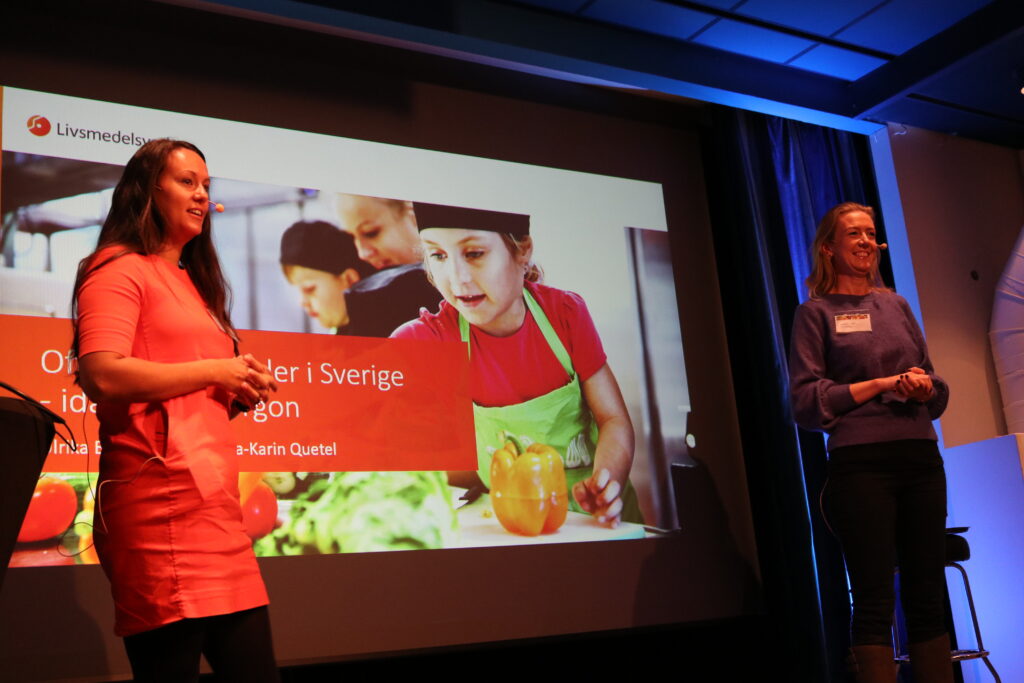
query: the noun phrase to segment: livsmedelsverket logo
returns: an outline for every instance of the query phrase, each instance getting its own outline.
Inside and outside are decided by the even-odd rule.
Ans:
[[[32,115],[27,122],[27,126],[30,132],[37,136],[41,137],[47,135],[51,130],[51,125],[49,121],[46,117],[39,115]]]
[[[73,138],[84,140],[125,145],[140,146],[150,139],[129,131],[116,130],[112,131],[82,127],[59,121],[52,125],[47,117],[40,115],[34,115],[29,117],[26,123],[28,130],[33,134],[40,137],[48,135],[53,130],[57,136]]]

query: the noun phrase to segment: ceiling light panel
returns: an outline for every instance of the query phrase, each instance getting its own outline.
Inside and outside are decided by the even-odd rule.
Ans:
[[[678,39],[686,40],[715,20],[715,16],[653,0],[597,0],[581,14],[587,17],[636,29],[646,32]]]
[[[894,0],[836,35],[837,39],[850,43],[869,47],[896,55],[901,54],[946,29],[981,8],[989,4],[991,0],[929,0],[925,2],[918,0]]]
[[[886,3],[881,0],[845,0],[841,2],[823,2],[819,0],[748,0],[735,10],[739,14],[771,22],[782,27],[790,27],[823,36],[829,36]]]
[[[767,29],[749,25],[730,20],[720,20],[696,37],[693,42],[744,55],[779,63],[784,63],[816,44],[811,41],[783,34]]]

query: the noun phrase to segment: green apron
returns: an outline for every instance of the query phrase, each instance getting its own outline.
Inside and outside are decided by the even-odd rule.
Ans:
[[[541,443],[554,447],[562,457],[565,468],[570,510],[586,513],[578,504],[572,494],[574,484],[590,477],[593,471],[593,458],[598,437],[598,428],[592,414],[583,397],[579,380],[567,351],[551,325],[545,313],[529,291],[524,289],[525,302],[550,348],[570,378],[568,383],[548,393],[521,403],[499,407],[473,406],[478,459],[478,474],[486,486],[490,487],[490,463],[493,452],[504,445],[501,433],[506,431],[518,437],[527,437],[527,443]],[[621,495],[623,502],[622,520],[643,523],[635,491],[628,480]],[[459,324],[461,338],[469,350],[470,325],[460,313]]]

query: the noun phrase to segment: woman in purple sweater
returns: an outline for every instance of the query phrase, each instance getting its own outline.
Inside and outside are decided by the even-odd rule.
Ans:
[[[828,479],[822,499],[826,518],[842,544],[853,595],[852,646],[858,681],[896,681],[890,630],[894,608],[893,571],[899,565],[902,597],[916,681],[953,681],[944,616],[944,540],[946,495],[944,470],[932,422],[944,412],[948,398],[948,385],[933,372],[925,341],[905,299],[883,286],[878,272],[878,251],[872,208],[846,202],[831,209],[820,222],[812,249],[814,269],[807,281],[810,298],[796,310],[789,363],[793,410],[799,426],[828,433]]]

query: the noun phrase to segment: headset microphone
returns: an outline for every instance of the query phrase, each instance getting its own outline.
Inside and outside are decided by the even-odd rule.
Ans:
[[[876,246],[881,250],[886,250],[889,248],[888,247],[887,243],[881,243]],[[221,210],[223,209],[219,209],[217,210]]]
[[[214,210],[219,213],[223,213],[224,209],[224,205],[223,204],[212,202],[214,201],[208,201],[211,210]]]

